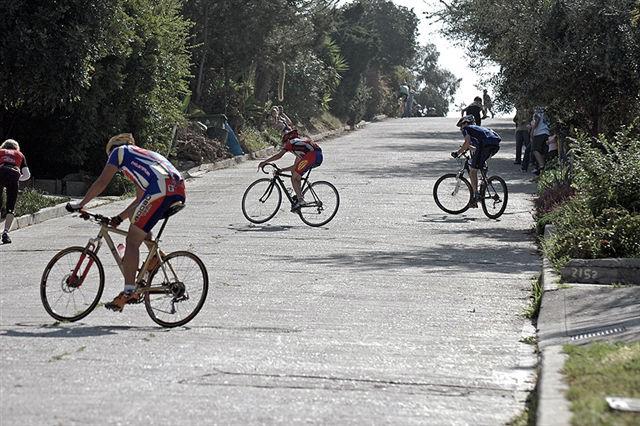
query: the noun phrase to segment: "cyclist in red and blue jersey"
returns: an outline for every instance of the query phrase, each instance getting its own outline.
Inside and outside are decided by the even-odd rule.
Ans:
[[[297,130],[293,128],[292,121],[277,107],[272,108],[272,117],[274,121],[274,126],[283,133],[282,139],[283,145],[280,151],[267,159],[259,163],[258,169],[262,168],[266,164],[279,159],[288,152],[293,153],[296,158],[292,166],[282,169],[282,172],[291,171],[291,178],[292,184],[295,194],[295,202],[291,210],[293,212],[301,208],[306,204],[301,189],[301,183],[302,175],[310,169],[322,165],[323,157],[321,148],[314,142],[309,139],[300,137]]]
[[[458,121],[457,126],[461,128],[462,133],[464,137],[464,143],[458,150],[451,153],[452,157],[456,158],[467,150],[472,149],[469,175],[471,181],[471,185],[474,190],[474,197],[470,205],[472,207],[477,207],[477,201],[481,198],[478,190],[478,181],[477,174],[478,170],[486,166],[486,161],[498,152],[500,148],[501,137],[494,131],[488,128],[475,125],[475,119],[473,115],[466,115]]]
[[[139,262],[139,248],[143,241],[150,236],[150,231],[173,204],[185,202],[185,188],[184,179],[174,166],[162,155],[136,146],[132,133],[122,133],[111,138],[106,147],[108,160],[101,174],[88,190],[84,198],[78,203],[69,203],[66,208],[71,211],[80,210],[90,201],[104,191],[115,174],[120,170],[136,187],[136,197],[124,211],[111,219],[111,225],[116,227],[129,217],[130,223],[123,262],[125,283],[124,290],[111,302],[105,305],[109,309],[121,312],[125,304],[138,301],[141,296],[134,291],[136,287],[135,278]]]

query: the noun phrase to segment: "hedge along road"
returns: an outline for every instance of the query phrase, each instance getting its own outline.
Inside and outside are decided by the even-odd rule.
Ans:
[[[98,229],[71,215],[14,232],[14,244],[0,247],[1,290],[0,309],[2,424],[85,424],[148,423],[163,424],[315,422],[331,423],[501,424],[523,411],[526,392],[533,388],[535,359],[533,347],[519,341],[533,329],[521,313],[528,304],[530,280],[541,269],[531,237],[530,194],[534,185],[513,165],[514,149],[512,125],[507,121],[489,121],[506,139],[492,164],[492,171],[505,177],[511,191],[507,211],[498,222],[487,219],[479,208],[455,217],[439,211],[430,193],[437,177],[457,167],[449,154],[461,141],[454,119],[420,119],[388,120],[322,144],[326,161],[312,176],[335,183],[343,200],[336,218],[324,228],[309,228],[286,209],[264,226],[249,225],[240,211],[243,190],[257,177],[255,161],[208,173],[188,183],[188,208],[170,220],[164,239],[164,249],[192,249],[201,256],[207,265],[212,286],[204,310],[186,327],[170,330],[159,328],[148,318],[142,305],[127,306],[121,315],[100,307],[80,323],[56,324],[43,310],[39,297],[39,278],[48,260],[62,247],[84,244]],[[102,251],[107,277],[104,302],[123,288],[112,258]],[[113,214],[125,206],[125,201],[103,207],[100,213]]]

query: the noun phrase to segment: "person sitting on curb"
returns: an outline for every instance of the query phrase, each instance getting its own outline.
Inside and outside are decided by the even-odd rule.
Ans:
[[[128,217],[130,222],[123,259],[124,279],[124,290],[104,307],[121,313],[126,304],[140,302],[141,295],[136,290],[136,274],[139,264],[140,246],[145,239],[150,237],[151,230],[160,220],[168,209],[175,204],[185,202],[185,185],[184,180],[176,168],[161,154],[138,147],[131,133],[122,133],[111,138],[106,145],[107,163],[98,179],[93,183],[80,203],[68,203],[66,207],[69,212],[78,211],[103,192],[117,171],[121,171],[136,187],[136,197],[123,212],[111,218],[110,225],[117,228]]]
[[[260,169],[268,163],[272,162],[281,158],[288,152],[293,153],[296,157],[293,165],[281,170],[282,172],[291,171],[291,183],[295,193],[295,201],[291,211],[294,212],[298,210],[306,204],[302,192],[301,186],[302,175],[312,168],[320,166],[323,160],[323,156],[321,148],[314,142],[309,139],[300,137],[297,130],[293,128],[293,123],[284,113],[279,107],[273,107],[271,113],[274,127],[283,134],[282,139],[283,145],[280,151],[267,159],[260,162],[257,169]]]
[[[479,169],[484,168],[487,160],[499,151],[501,139],[499,135],[491,129],[475,125],[475,120],[473,115],[467,115],[459,120],[457,124],[461,129],[464,139],[463,145],[456,151],[452,151],[451,155],[454,159],[471,148],[473,151],[471,157],[469,175],[474,196],[470,203],[470,207],[476,208],[481,196],[478,190],[478,179],[477,174]]]
[[[18,195],[19,181],[25,181],[29,179],[31,175],[24,156],[20,150],[19,143],[12,139],[7,139],[0,146],[0,199],[4,187],[7,191],[6,214],[2,239],[2,244],[10,244],[12,241],[9,235],[10,230],[15,216],[14,211]]]

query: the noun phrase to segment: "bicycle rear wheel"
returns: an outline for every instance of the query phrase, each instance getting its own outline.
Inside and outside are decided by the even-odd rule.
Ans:
[[[77,321],[85,317],[97,306],[103,291],[105,278],[102,264],[96,255],[84,247],[75,246],[64,249],[55,255],[46,266],[41,279],[40,290],[41,299],[44,307],[48,314],[58,321]]]
[[[438,207],[442,210],[450,214],[461,214],[469,209],[473,191],[469,182],[465,177],[458,177],[457,174],[452,173],[441,176],[434,185],[433,192],[434,199]]]
[[[492,176],[487,179],[487,185],[483,188],[481,204],[482,204],[482,208],[486,216],[491,219],[496,219],[502,215],[507,207],[508,195],[508,189],[505,181],[500,176]]]
[[[148,288],[143,289],[144,293],[144,301],[147,312],[153,321],[164,327],[174,327],[184,325],[193,319],[201,309],[206,299],[208,291],[208,273],[203,263],[195,254],[185,251],[177,251],[167,255],[161,264],[152,274],[149,280]]]
[[[273,179],[263,178],[255,181],[247,188],[243,196],[242,203],[242,210],[244,215],[249,221],[257,224],[266,222],[274,217],[280,207],[282,200],[282,194],[280,188]]]
[[[317,227],[325,225],[333,219],[337,212],[340,204],[339,194],[337,190],[331,183],[324,181],[316,181],[307,186],[303,193],[303,197],[307,203],[299,209],[299,215],[302,221],[306,224],[313,227]]]

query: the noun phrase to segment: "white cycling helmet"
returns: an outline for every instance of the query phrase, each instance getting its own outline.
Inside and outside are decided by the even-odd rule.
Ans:
[[[461,127],[466,124],[475,124],[475,118],[474,116],[470,114],[470,115],[463,116],[457,123],[456,125],[457,127]]]
[[[135,141],[131,133],[121,133],[110,138],[106,146],[106,151],[107,155],[110,155],[111,151],[115,148],[122,145],[135,145]]]

